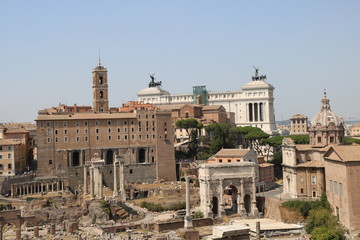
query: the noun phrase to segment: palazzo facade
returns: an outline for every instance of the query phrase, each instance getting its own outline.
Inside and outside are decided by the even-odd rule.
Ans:
[[[63,106],[40,110],[36,120],[38,145],[38,175],[43,176],[58,176],[62,177],[72,175],[74,179],[75,185],[82,185],[83,173],[80,169],[96,155],[105,160],[104,179],[112,188],[112,173],[114,156],[118,155],[122,156],[127,155],[124,160],[128,170],[126,174],[134,181],[144,181],[146,175],[153,175],[149,179],[162,179],[172,181],[176,179],[174,149],[174,132],[171,119],[171,113],[154,108],[139,109],[123,111],[118,108],[110,108],[108,98],[108,86],[107,69],[100,64],[93,71],[93,104],[92,111],[85,107],[67,108]],[[71,112],[65,109],[72,109]]]
[[[197,103],[201,96],[201,103],[205,105],[221,105],[225,108],[227,112],[234,112],[235,124],[238,126],[249,126],[258,127],[270,134],[275,133],[276,127],[274,109],[274,98],[273,93],[274,87],[270,84],[266,82],[266,76],[258,76],[258,71],[257,69],[254,76],[253,76],[251,81],[242,86],[241,90],[220,92],[209,92],[206,90],[206,86],[193,86],[193,93],[183,94],[171,94],[167,91],[161,88],[161,82],[157,83],[150,83],[148,88],[143,89],[137,93],[138,99],[143,102],[157,105],[168,104],[186,104]]]

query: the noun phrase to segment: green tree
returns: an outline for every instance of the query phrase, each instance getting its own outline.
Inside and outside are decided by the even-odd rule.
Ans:
[[[199,142],[198,140],[200,132],[200,129],[203,128],[203,124],[198,122],[196,119],[189,118],[191,119],[188,119],[178,120],[175,124],[177,128],[184,129],[189,137],[188,152],[188,157],[192,157],[196,156],[198,149]]]

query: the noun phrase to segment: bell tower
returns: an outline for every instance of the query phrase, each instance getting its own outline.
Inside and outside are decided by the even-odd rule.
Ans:
[[[97,67],[93,69],[92,73],[93,81],[93,111],[96,112],[108,112],[109,110],[108,93],[108,84],[107,69],[101,65],[101,62],[99,57],[99,62]]]

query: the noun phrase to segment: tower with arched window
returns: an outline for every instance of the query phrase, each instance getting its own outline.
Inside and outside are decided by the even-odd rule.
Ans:
[[[107,69],[101,65],[100,59],[97,67],[93,69],[92,73],[93,75],[93,110],[95,112],[107,112],[109,111],[108,90],[108,84]]]

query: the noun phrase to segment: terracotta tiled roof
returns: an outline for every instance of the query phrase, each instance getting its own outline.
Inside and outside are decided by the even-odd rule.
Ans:
[[[299,151],[306,151],[313,150],[326,152],[331,146],[317,147],[312,146],[314,145],[306,144],[296,144],[296,149]]]
[[[221,108],[223,106],[221,105],[205,105],[207,106],[203,106],[203,111],[210,110],[217,110]]]
[[[156,105],[156,107],[162,110],[178,110],[183,106],[186,104],[168,104],[166,105]]]
[[[353,161],[360,161],[360,145],[335,145],[324,155],[324,159],[335,160],[344,162]],[[339,158],[340,159],[336,159],[332,157],[331,158],[331,153],[334,152],[335,152]]]
[[[7,145],[17,145],[21,144],[21,141],[13,140],[15,139],[0,139],[0,146]]]
[[[70,120],[95,119],[111,119],[132,118],[136,118],[136,113],[80,113],[76,114],[65,114],[55,115],[57,114],[51,115],[38,115],[36,121],[43,120]]]
[[[214,157],[242,157],[246,155],[250,150],[251,149],[222,149],[214,155],[216,156]]]
[[[314,167],[319,168],[324,167],[324,162],[320,161],[313,160],[315,161],[308,161],[304,163],[298,164],[297,167]]]

